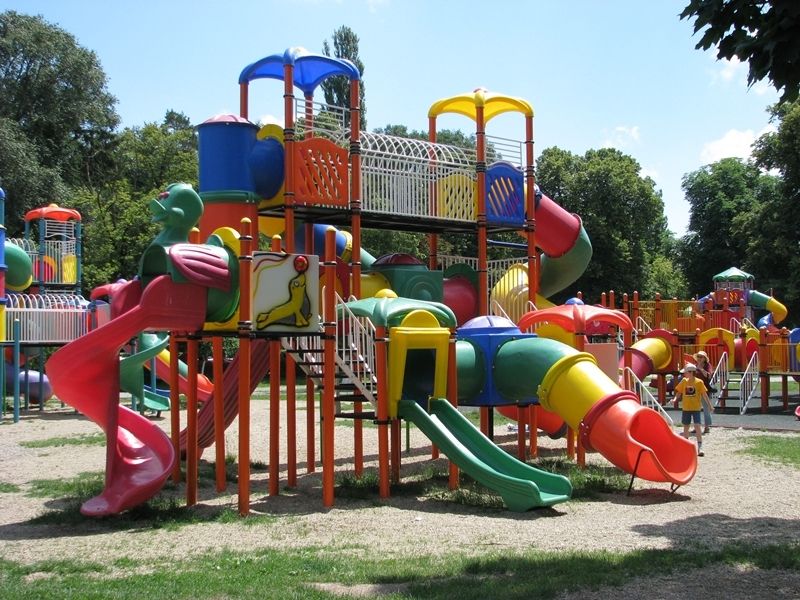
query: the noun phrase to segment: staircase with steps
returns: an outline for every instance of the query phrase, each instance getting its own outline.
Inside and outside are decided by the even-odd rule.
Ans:
[[[341,312],[336,322],[335,378],[335,414],[336,418],[374,419],[377,403],[377,384],[375,354],[375,328],[369,320],[353,315],[346,306],[341,298],[337,296],[337,304]],[[282,344],[285,351],[293,357],[297,366],[322,390],[323,384],[323,339],[321,335],[282,338]],[[371,410],[356,410],[357,403],[369,403]],[[348,411],[345,406],[351,407]]]

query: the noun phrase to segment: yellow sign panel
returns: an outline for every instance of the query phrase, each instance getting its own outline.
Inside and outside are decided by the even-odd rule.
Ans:
[[[314,255],[287,254],[280,252],[256,252],[253,256],[251,278],[252,300],[252,311],[251,320],[256,331],[287,333],[315,332],[319,330],[319,258]]]

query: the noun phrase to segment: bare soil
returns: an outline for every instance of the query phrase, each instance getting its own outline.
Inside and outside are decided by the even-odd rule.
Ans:
[[[533,549],[552,551],[631,551],[643,549],[718,548],[732,543],[761,544],[796,542],[800,537],[800,469],[759,461],[740,452],[755,431],[716,428],[704,440],[705,457],[701,457],[694,481],[671,494],[669,485],[636,480],[631,496],[624,493],[603,494],[598,500],[570,502],[521,514],[498,509],[459,505],[426,495],[402,494],[383,501],[374,495],[363,499],[337,498],[334,508],[322,507],[320,465],[313,474],[305,473],[305,411],[297,412],[299,480],[297,489],[285,489],[286,441],[281,439],[282,463],[281,494],[269,497],[265,470],[255,470],[252,479],[252,513],[275,516],[256,528],[239,521],[229,523],[209,522],[167,529],[116,530],[89,520],[79,525],[30,525],[29,520],[58,506],[58,500],[28,496],[33,481],[41,479],[69,479],[83,472],[103,471],[106,449],[98,444],[29,448],[23,442],[100,433],[97,426],[68,408],[27,413],[17,425],[5,419],[0,427],[0,483],[18,485],[18,491],[0,492],[0,558],[26,563],[62,559],[79,559],[108,565],[124,556],[136,560],[176,559],[222,549],[242,551],[264,548],[312,547],[355,557],[429,555],[460,553],[471,556],[511,553]],[[585,591],[564,598],[704,597],[709,598],[800,598],[800,573],[720,565],[711,568],[643,580],[634,579],[622,589]],[[418,431],[412,428],[409,451],[404,451],[402,474],[405,481],[431,466],[429,443]],[[268,402],[253,402],[251,460],[267,463]],[[337,426],[336,474],[352,472],[352,426]],[[198,511],[210,511],[219,506],[237,507],[236,486],[230,483],[228,492],[218,496],[212,486],[201,486]],[[364,428],[366,467],[376,466],[377,431]],[[516,435],[499,425],[494,440],[515,453]],[[564,441],[539,437],[543,454],[564,454]],[[383,593],[377,588],[345,587],[337,591],[374,597]],[[236,422],[226,433],[226,453],[235,454],[237,443]],[[214,447],[205,450],[203,460],[213,461]],[[589,454],[588,461],[607,464],[601,456]],[[153,420],[167,431],[168,418]],[[772,434],[792,436],[800,442],[797,432]],[[436,466],[445,469],[445,459],[440,458]]]

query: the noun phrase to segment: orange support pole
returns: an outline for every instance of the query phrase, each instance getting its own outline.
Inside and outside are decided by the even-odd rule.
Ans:
[[[615,310],[616,308],[616,301],[614,289],[609,291],[608,301],[609,303],[608,308]]]
[[[250,416],[251,340],[252,323],[249,318],[251,314],[252,222],[247,217],[241,220],[240,235],[241,254],[239,258],[240,318],[238,323],[240,368],[238,384],[238,411],[239,427],[238,450],[238,511],[241,516],[249,515],[250,505]]]
[[[401,423],[399,419],[393,419],[390,424],[390,429],[391,477],[391,481],[394,483],[399,483],[400,479],[401,449]]]
[[[571,427],[567,427],[567,457],[571,460],[575,458],[575,432]]]
[[[631,317],[634,327],[634,329],[638,331],[638,322],[640,314],[639,295],[638,291],[633,291],[633,308],[632,312]]]
[[[214,386],[213,390],[214,416],[215,460],[216,490],[220,492],[225,491],[227,484],[226,477],[224,415],[223,380],[224,355],[222,336],[213,336],[212,344],[213,369],[212,373]]]
[[[538,412],[540,409],[538,405],[529,405],[529,419],[530,429],[529,433],[530,449],[530,458],[538,458]]]
[[[430,271],[437,270],[438,264],[438,234],[434,233],[428,234],[429,252],[428,266]],[[428,135],[428,141],[435,144],[437,139],[436,122],[436,117],[428,117],[429,126]],[[436,215],[435,211],[438,201],[437,191],[435,183],[431,182],[429,185],[429,196],[431,200],[431,213]],[[432,163],[435,159],[434,155],[429,157]]]
[[[488,315],[488,253],[487,249],[488,239],[487,235],[486,182],[486,148],[484,110],[483,106],[476,106],[476,153],[477,197],[478,269],[478,277],[479,315]]]
[[[270,357],[270,397],[269,404],[270,408],[269,423],[269,481],[268,488],[270,496],[279,495],[280,457],[279,447],[280,441],[280,410],[281,388],[281,366],[280,362],[281,350],[280,340],[274,339],[269,341]]]
[[[452,405],[457,407],[458,403],[458,388],[456,362],[456,343],[455,330],[451,331],[450,342],[448,348],[448,370],[447,393],[448,400]],[[451,490],[458,488],[460,475],[458,466],[451,461],[449,463],[449,474],[448,483]]]
[[[352,79],[350,83],[350,149],[349,153],[350,161],[350,201],[352,245],[350,261],[351,271],[351,293],[357,298],[361,298],[361,155],[360,132],[360,88],[358,79]],[[363,423],[361,419],[356,417],[353,424],[354,446],[354,471],[357,478],[363,474]],[[354,401],[354,412],[357,416],[363,411],[363,405],[361,401]]]
[[[528,425],[529,418],[529,411],[527,407],[518,407],[518,412],[517,447],[518,457],[521,461],[525,461],[527,456],[527,433],[526,429]]]
[[[269,428],[269,479],[268,488],[270,496],[279,495],[280,465],[280,434],[281,380],[281,344],[279,339],[272,339],[269,341],[270,359]],[[271,251],[276,252],[281,252],[281,236],[274,235],[271,241]]]
[[[307,452],[307,458],[306,473],[314,473],[316,469],[315,447],[316,443],[315,412],[315,397],[316,393],[314,381],[308,378],[306,385],[306,404]]]
[[[198,463],[199,459],[198,442],[198,414],[197,384],[198,338],[194,335],[189,335],[187,342],[188,384],[187,405],[187,437],[186,448],[187,464],[186,487],[186,501],[188,507],[197,504],[198,482]]]
[[[335,308],[335,288],[334,284],[336,264],[335,245],[335,232],[334,228],[328,228],[325,234],[324,267],[326,285],[324,289],[324,313],[325,317],[323,346],[324,350],[322,414],[323,425],[322,430],[323,443],[322,454],[322,476],[323,504],[326,508],[334,505],[334,439],[335,367],[336,319]]]
[[[240,92],[240,116],[243,118],[248,119],[248,97],[249,83],[245,82],[240,84],[239,88]]]
[[[387,344],[388,340],[386,326],[378,325],[375,332],[377,383],[377,410],[378,432],[378,457],[379,479],[379,494],[381,498],[388,498],[390,494],[389,427],[388,392]]]
[[[307,439],[306,466],[307,473],[312,473],[316,471],[316,387],[312,378],[306,378],[306,435]],[[314,246],[313,223],[305,223],[305,230],[306,254],[312,254],[316,252]]]
[[[660,293],[656,293],[655,298],[654,318],[654,322],[650,327],[656,328],[660,328],[662,319],[662,304],[661,297]]]
[[[769,360],[769,352],[766,326],[759,329],[759,345],[758,349],[759,357],[759,373],[761,388],[761,412],[766,413],[768,408],[770,389],[770,379],[768,370]]]
[[[524,226],[527,245],[528,275],[528,286],[529,300],[534,306],[539,287],[539,268],[536,245],[536,219],[535,178],[533,120],[533,115],[526,115],[525,120],[526,133],[525,140],[525,151],[526,155],[525,176],[526,188],[525,192],[526,218]]]
[[[284,161],[285,165],[284,182],[284,217],[285,223],[284,234],[287,251],[293,251],[294,245],[294,220],[295,192],[296,186],[294,168],[295,123],[294,114],[294,93],[293,76],[294,70],[293,65],[287,63],[284,67],[284,119],[285,123],[284,136]]]
[[[180,439],[179,372],[178,345],[176,332],[171,332],[169,340],[170,366],[170,416],[171,438],[176,457],[172,472],[172,480],[177,483],[181,480]]]

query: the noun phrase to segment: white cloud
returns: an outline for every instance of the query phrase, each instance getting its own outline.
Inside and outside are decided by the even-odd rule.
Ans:
[[[718,74],[723,81],[746,81],[746,65],[734,56],[731,60],[723,59],[720,60],[722,67]]]
[[[649,177],[655,181],[658,182],[660,175],[658,171],[655,168],[647,167],[646,166],[641,168],[640,175],[642,178]]]
[[[606,138],[602,143],[602,147],[609,147],[623,149],[638,144],[640,140],[640,130],[639,126],[617,126],[611,132],[605,131]]]
[[[752,145],[761,135],[775,130],[774,125],[768,125],[758,132],[754,132],[751,128],[743,131],[732,129],[728,130],[721,138],[712,141],[705,144],[700,154],[700,158],[704,164],[708,164],[719,161],[724,158],[735,157],[746,159],[751,155],[752,149]]]
[[[370,13],[377,13],[379,9],[385,6],[389,6],[390,0],[366,0],[367,7]]]

